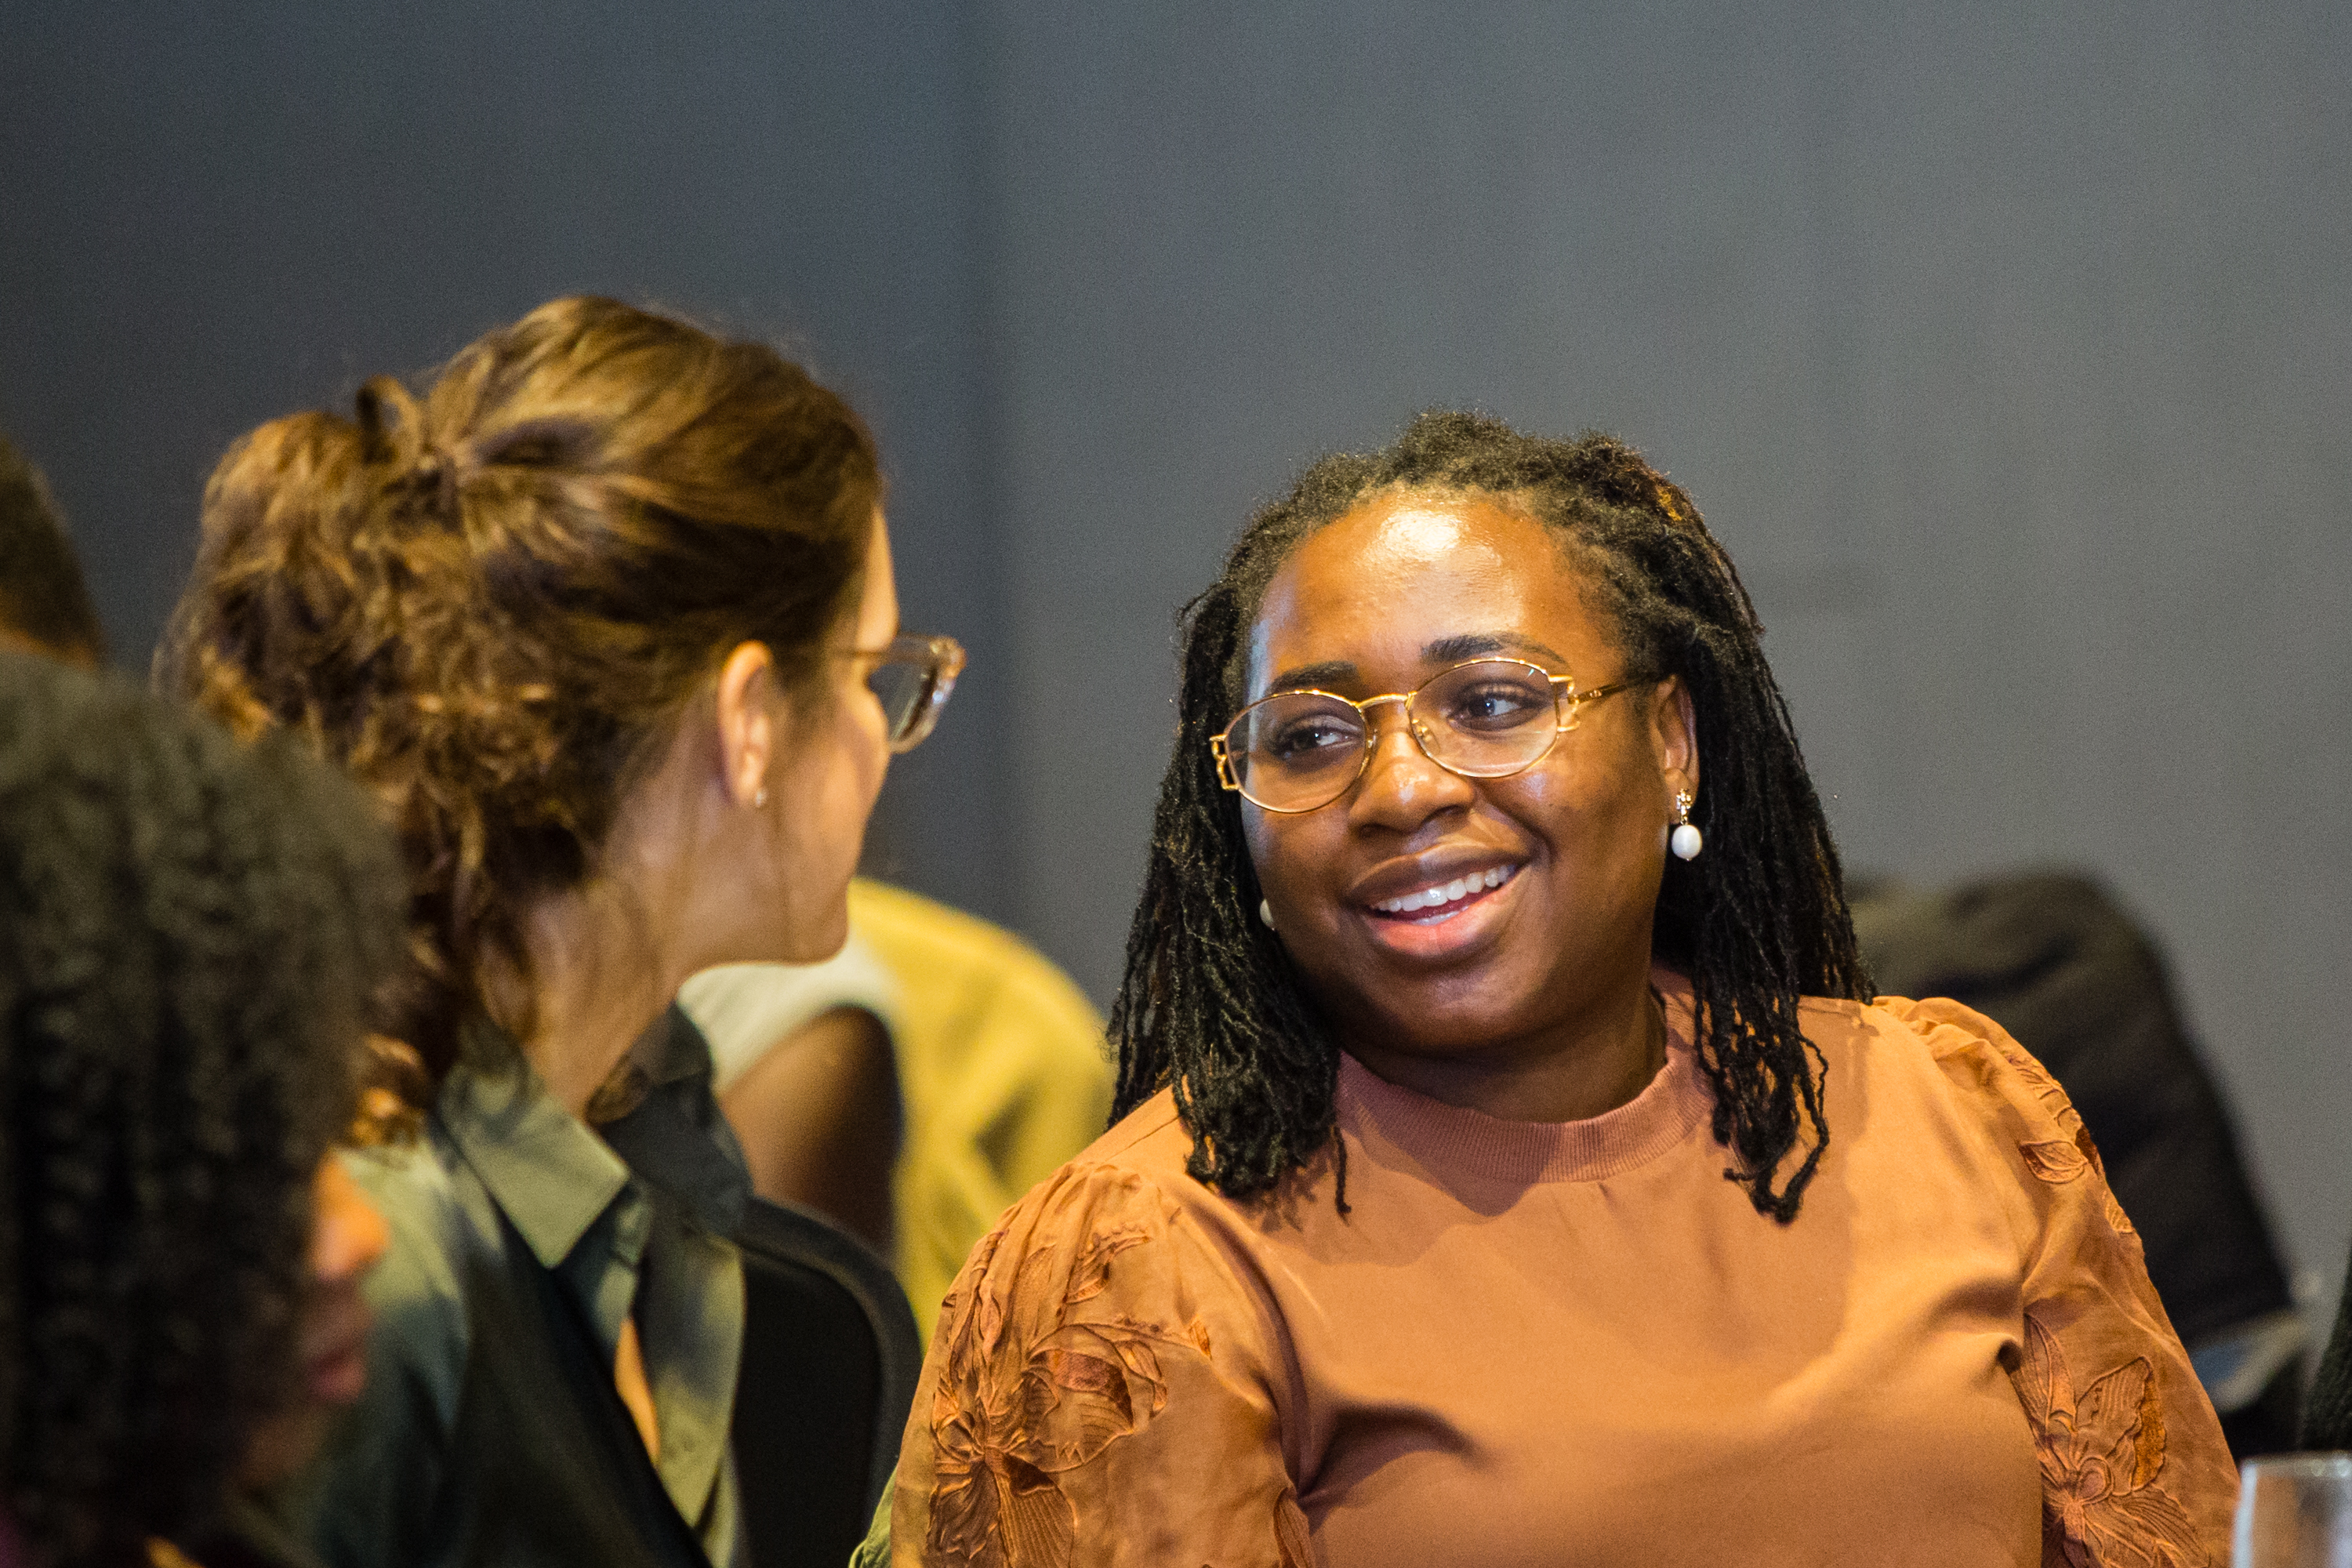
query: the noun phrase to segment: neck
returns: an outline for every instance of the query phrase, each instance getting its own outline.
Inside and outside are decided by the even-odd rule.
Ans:
[[[625,885],[603,879],[548,899],[531,910],[524,936],[531,966],[529,1028],[519,1032],[523,1053],[556,1098],[576,1117],[635,1041],[668,1005],[687,973],[667,962],[660,929],[643,900]]]
[[[1460,1047],[1418,1046],[1402,1049],[1357,1038],[1346,1042],[1350,1054],[1381,1079],[1443,1103],[1513,1121],[1561,1122],[1591,1119],[1632,1101],[1655,1077],[1666,1060],[1666,1032],[1663,1010],[1650,988],[1646,972],[1570,1020],[1528,1035]]]

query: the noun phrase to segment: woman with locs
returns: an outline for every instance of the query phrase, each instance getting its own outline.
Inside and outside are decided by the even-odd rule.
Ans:
[[[743,1321],[740,1261],[727,1239],[748,1189],[740,1154],[711,1100],[708,1047],[669,1005],[684,977],[717,962],[821,960],[845,940],[846,887],[888,755],[924,736],[962,658],[950,639],[900,637],[876,448],[853,411],[774,352],[605,300],[559,300],[463,350],[420,400],[388,378],[365,384],[353,418],[304,413],[261,426],[231,449],[207,488],[200,563],[168,645],[167,680],[241,731],[293,730],[369,787],[398,832],[410,878],[409,960],[390,1028],[418,1058],[429,1112],[415,1145],[352,1162],[393,1232],[369,1291],[377,1313],[365,1398],[283,1506],[322,1558],[336,1565],[728,1563],[739,1554],[738,1498],[727,1443]]]
[[[1535,440],[1485,417],[1433,414],[1380,454],[1326,458],[1249,525],[1181,626],[1179,723],[1113,1023],[1124,1118],[980,1243],[945,1305],[908,1427],[887,1527],[897,1561],[930,1563],[1643,1563],[2192,1564],[2224,1562],[2235,1480],[2220,1431],[2065,1095],[1997,1026],[1952,1004],[1871,997],[1844,905],[1838,858],[1736,572],[1685,493],[1616,439]]]

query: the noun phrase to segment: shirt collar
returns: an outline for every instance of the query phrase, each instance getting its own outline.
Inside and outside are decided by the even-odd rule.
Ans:
[[[672,1005],[631,1048],[631,1060],[646,1073],[649,1087],[635,1109],[600,1129],[604,1140],[641,1176],[684,1206],[696,1225],[713,1236],[729,1237],[739,1227],[751,1183],[744,1155],[711,1090],[713,1066],[709,1043],[681,1008]]]
[[[557,1268],[628,1183],[631,1172],[623,1158],[556,1100],[509,1035],[478,1015],[461,1028],[459,1060],[445,1082],[439,1100],[440,1118],[461,1153],[543,1268]]]

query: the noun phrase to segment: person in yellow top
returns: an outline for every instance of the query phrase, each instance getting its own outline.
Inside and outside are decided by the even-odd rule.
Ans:
[[[835,959],[817,965],[739,964],[707,971],[687,983],[679,1002],[711,1041],[719,1092],[763,1196],[803,1204],[833,1216],[890,1257],[927,1340],[946,1291],[972,1247],[1007,1207],[1097,1136],[1108,1123],[1113,1085],[1102,1018],[1067,975],[1008,930],[881,881],[859,879],[850,887],[850,942]]]

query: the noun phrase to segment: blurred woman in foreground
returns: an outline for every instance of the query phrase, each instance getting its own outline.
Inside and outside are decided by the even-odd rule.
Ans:
[[[1380,455],[1327,458],[1252,522],[1184,621],[1176,739],[1114,1019],[1125,1121],[1021,1204],[975,1251],[943,1311],[901,1459],[892,1523],[898,1559],[923,1563],[1650,1563],[2193,1564],[2223,1560],[2235,1481],[2221,1436],[2076,1118],[2054,1083],[1992,1024],[1951,1004],[1868,999],[1831,837],[1737,575],[1685,494],[1614,439],[1532,440],[1488,419],[1434,414]]]
[[[685,976],[720,961],[824,959],[845,939],[846,887],[889,752],[919,741],[960,652],[946,639],[900,639],[875,447],[848,406],[772,352],[604,300],[551,302],[461,352],[420,400],[386,378],[363,387],[353,419],[304,413],[262,426],[231,449],[208,487],[200,563],[173,634],[170,680],[244,731],[291,728],[373,789],[399,833],[411,875],[411,960],[397,1029],[436,1083],[425,1146],[362,1167],[394,1236],[370,1292],[379,1313],[368,1397],[287,1505],[323,1556],[339,1564],[729,1563],[740,1531],[728,1436],[743,1322],[741,1265],[728,1237],[747,1191],[742,1159],[711,1098],[708,1047],[669,1005]]]
[[[327,1151],[353,1121],[363,1003],[397,951],[401,879],[386,837],[356,791],[287,743],[244,750],[211,725],[169,710],[124,684],[28,656],[0,653],[0,1562],[78,1565],[292,1561],[248,1500],[314,1453],[330,1417],[359,1394],[368,1324],[359,1282],[384,1246],[383,1227]]]

